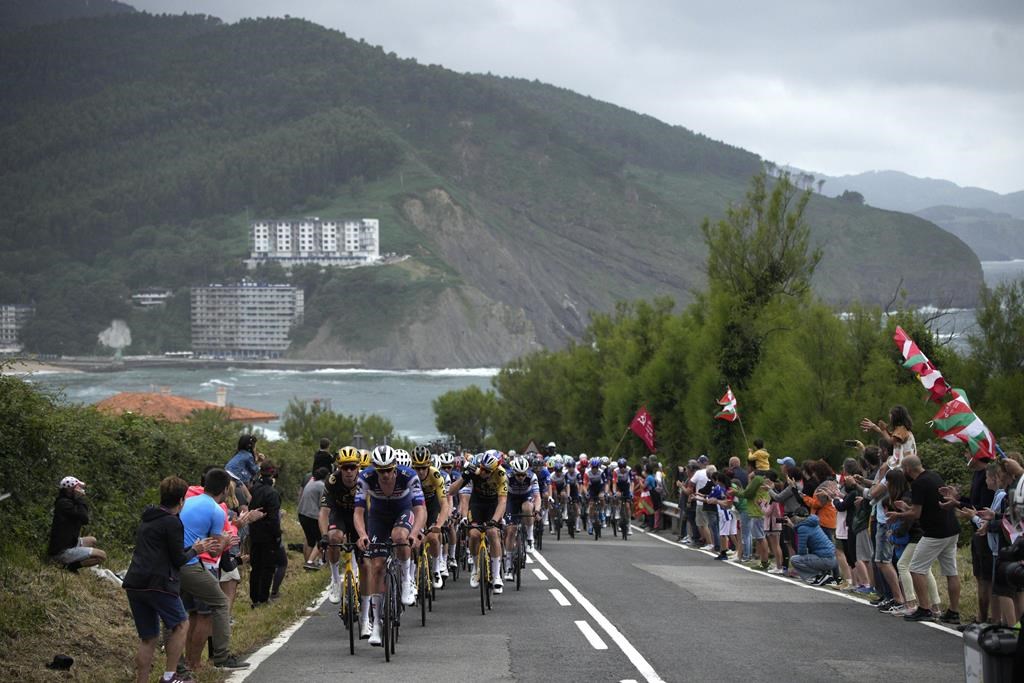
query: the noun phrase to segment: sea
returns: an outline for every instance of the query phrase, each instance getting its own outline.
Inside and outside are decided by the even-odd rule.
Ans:
[[[494,368],[460,368],[418,371],[397,371],[362,369],[275,370],[238,368],[214,369],[194,369],[161,367],[101,373],[33,373],[27,378],[42,387],[62,394],[68,402],[91,404],[123,391],[169,391],[173,394],[215,402],[219,386],[227,389],[227,401],[237,406],[283,414],[290,400],[319,401],[336,412],[353,415],[378,414],[390,420],[398,434],[420,442],[439,437],[431,402],[444,393],[474,385],[486,390],[498,370]],[[959,347],[965,347],[967,337],[974,329],[974,311],[970,309],[931,310],[921,312],[936,315],[932,328]],[[982,261],[986,283],[992,287],[1024,276],[1024,259],[1010,261]],[[280,438],[280,419],[259,426],[268,438]]]

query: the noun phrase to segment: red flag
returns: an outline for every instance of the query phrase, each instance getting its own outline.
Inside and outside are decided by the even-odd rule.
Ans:
[[[713,417],[720,419],[732,422],[738,418],[738,411],[737,413],[738,404],[731,390],[731,387],[727,386],[727,392],[722,398],[718,400],[718,404],[724,408]]]
[[[654,430],[653,419],[644,406],[638,410],[629,427],[635,434],[641,438],[652,453],[655,452],[655,434]]]
[[[903,366],[915,373],[921,383],[929,392],[932,402],[941,403],[942,398],[951,390],[941,373],[929,359],[922,353],[917,345],[905,332],[901,327],[897,326],[894,333],[893,340],[899,349],[905,360]]]

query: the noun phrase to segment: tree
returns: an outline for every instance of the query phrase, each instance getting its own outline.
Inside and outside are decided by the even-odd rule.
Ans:
[[[862,205],[865,203],[865,197],[860,193],[855,191],[845,190],[839,197],[840,200]]]
[[[453,436],[463,447],[473,451],[478,451],[483,449],[494,432],[495,415],[497,410],[497,399],[494,390],[482,391],[477,385],[471,385],[465,389],[450,391],[436,398],[432,403],[436,418],[434,423],[440,432]]]

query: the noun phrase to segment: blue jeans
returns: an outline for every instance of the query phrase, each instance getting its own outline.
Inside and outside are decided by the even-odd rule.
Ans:
[[[742,542],[743,548],[743,559],[747,560],[751,559],[753,555],[751,527],[749,514],[745,511],[740,511],[739,522],[741,528]]]
[[[828,558],[824,557],[820,557],[812,554],[796,555],[790,557],[790,566],[798,572],[803,579],[812,578],[819,575],[832,572],[836,566],[836,561],[835,557]]]

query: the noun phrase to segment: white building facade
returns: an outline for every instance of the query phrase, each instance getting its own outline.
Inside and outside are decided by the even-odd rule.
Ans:
[[[245,261],[250,269],[261,263],[276,262],[287,268],[297,265],[313,265],[351,267],[371,264],[380,261],[379,219],[348,220],[344,221],[309,217],[298,220],[257,220],[252,222],[250,233],[251,257]]]
[[[301,288],[278,284],[261,284],[245,281],[237,284],[217,284],[191,288],[191,328],[192,350],[198,354],[237,358],[277,358],[284,354],[290,346],[291,329],[302,320],[304,309],[304,294]]]
[[[20,333],[22,329],[35,312],[34,306],[23,304],[0,304],[0,353],[19,353],[23,348],[20,339]]]

